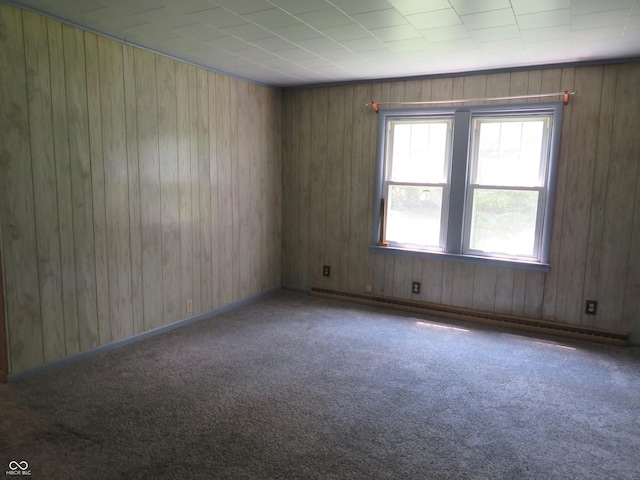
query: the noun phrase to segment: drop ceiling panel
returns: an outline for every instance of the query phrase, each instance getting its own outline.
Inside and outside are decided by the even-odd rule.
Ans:
[[[640,57],[640,0],[86,0],[7,0],[44,14],[215,70],[272,85],[284,85],[461,72],[484,69],[532,66],[549,63]]]

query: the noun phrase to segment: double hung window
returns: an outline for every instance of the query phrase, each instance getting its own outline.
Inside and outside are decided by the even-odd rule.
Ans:
[[[530,268],[545,270],[548,264],[552,209],[560,131],[562,103],[467,107],[416,110],[414,109],[380,110],[378,161],[377,206],[384,198],[385,212],[376,209],[374,238],[378,241],[381,231],[388,246],[373,249],[425,256],[432,255],[479,263],[509,263]]]

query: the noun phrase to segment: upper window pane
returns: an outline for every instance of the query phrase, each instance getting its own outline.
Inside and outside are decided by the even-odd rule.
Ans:
[[[425,183],[446,183],[452,120],[448,119],[393,121],[389,122],[390,135],[389,170],[387,174],[387,179],[396,182]]]
[[[547,153],[547,136],[549,121],[549,117],[479,118],[474,119],[474,130],[477,135],[477,143],[474,182],[479,185],[510,186],[543,186]]]

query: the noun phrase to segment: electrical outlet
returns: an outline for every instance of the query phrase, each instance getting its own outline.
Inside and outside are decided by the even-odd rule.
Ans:
[[[372,285],[365,285],[364,289],[366,293],[367,292],[372,292],[373,288],[372,289]]]
[[[415,294],[420,294],[421,284],[420,282],[412,282],[412,293]]]
[[[598,302],[594,300],[587,300],[586,303],[585,309],[585,313],[591,315],[595,315],[597,311],[597,306]]]
[[[328,277],[330,276],[330,266],[326,265],[324,265],[323,270],[323,276]]]
[[[186,313],[189,314],[193,313],[193,302],[191,298],[188,298],[186,302]]]

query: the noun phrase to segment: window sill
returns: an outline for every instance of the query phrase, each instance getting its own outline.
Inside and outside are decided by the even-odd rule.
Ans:
[[[492,257],[483,257],[468,255],[413,250],[402,248],[387,246],[387,247],[371,245],[369,251],[373,253],[407,256],[419,258],[427,258],[445,261],[451,261],[465,263],[520,269],[536,271],[548,272],[550,268],[550,264],[536,262]]]

